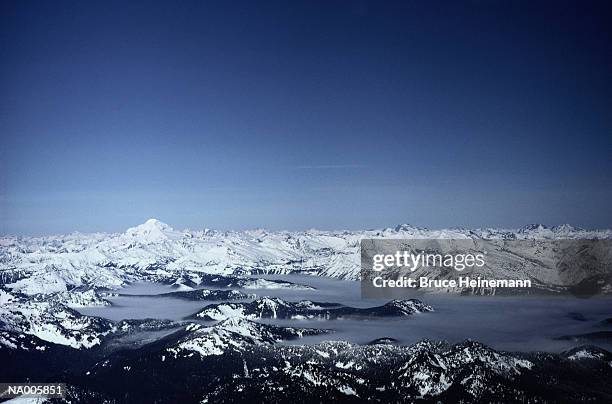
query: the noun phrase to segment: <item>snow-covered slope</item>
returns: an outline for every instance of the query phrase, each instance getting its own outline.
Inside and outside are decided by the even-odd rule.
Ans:
[[[100,344],[103,336],[111,332],[111,322],[101,318],[84,316],[64,305],[53,301],[38,301],[23,295],[14,295],[0,290],[0,299],[4,300],[4,304],[0,304],[0,329],[9,330],[16,333],[34,336],[51,343],[69,346],[75,348],[90,348]]]
[[[211,355],[222,355],[228,350],[241,351],[250,346],[264,344],[272,345],[283,340],[294,339],[309,335],[326,334],[326,330],[307,328],[279,327],[254,322],[238,317],[231,317],[211,326],[206,327],[199,324],[189,324],[186,329],[188,334],[166,350],[175,357],[180,356],[191,356],[194,352],[203,357]]]

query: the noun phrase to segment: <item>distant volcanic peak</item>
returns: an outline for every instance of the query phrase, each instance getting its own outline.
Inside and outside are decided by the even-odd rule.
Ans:
[[[127,236],[135,238],[143,242],[159,242],[177,238],[181,236],[181,233],[176,231],[167,224],[153,218],[151,218],[144,223],[132,228],[127,229],[126,234]]]
[[[154,231],[173,230],[169,225],[154,218],[150,218],[143,223],[134,227],[128,229],[127,232],[135,232]]]

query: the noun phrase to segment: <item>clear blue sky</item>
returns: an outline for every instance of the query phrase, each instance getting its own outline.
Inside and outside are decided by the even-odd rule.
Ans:
[[[487,1],[454,2],[232,1],[177,2],[125,1],[3,1],[0,5],[0,234],[41,234],[80,231],[120,231],[154,216],[178,228],[352,229],[390,226],[405,222],[428,227],[470,226],[519,226],[534,222],[612,228],[612,15],[610,2],[509,2]]]

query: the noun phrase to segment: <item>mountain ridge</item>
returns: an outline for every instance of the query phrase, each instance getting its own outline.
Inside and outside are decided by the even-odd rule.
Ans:
[[[152,277],[165,280],[182,274],[189,278],[198,277],[197,274],[234,275],[302,273],[351,280],[360,280],[360,240],[366,238],[411,239],[464,239],[531,240],[584,239],[612,239],[612,230],[585,230],[566,225],[548,227],[541,225],[529,225],[519,229],[443,229],[433,230],[400,224],[394,228],[357,231],[333,231],[311,230],[298,232],[255,230],[251,231],[177,230],[156,219],[149,219],[143,224],[130,228],[123,233],[73,233],[68,235],[39,237],[0,237],[0,285],[29,295],[64,292],[73,287],[82,287],[116,289],[128,283]],[[558,278],[535,279],[543,284],[558,282]],[[524,274],[510,273],[515,277]]]

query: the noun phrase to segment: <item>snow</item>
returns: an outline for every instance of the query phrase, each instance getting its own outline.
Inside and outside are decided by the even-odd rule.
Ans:
[[[126,236],[132,238],[136,241],[144,244],[164,242],[171,240],[177,240],[182,238],[182,233],[176,231],[166,224],[156,219],[150,219],[138,226],[130,228],[126,231]]]
[[[357,395],[356,391],[351,388],[352,387],[345,385],[343,385],[338,387],[338,391],[346,395],[352,395],[357,396]]]
[[[198,317],[203,317],[206,315],[213,319],[218,321],[233,317],[245,317],[243,308],[235,308],[230,304],[222,304],[217,306],[215,310],[205,310],[199,313],[198,312]]]
[[[605,356],[600,353],[590,351],[586,350],[579,350],[567,358],[571,360],[592,359],[601,359]]]
[[[0,306],[7,304],[14,300],[14,297],[9,293],[2,290],[0,290]]]
[[[194,352],[203,357],[214,355],[222,355],[229,349],[241,351],[252,345],[271,345],[281,341],[286,338],[292,338],[301,337],[308,332],[324,333],[324,331],[286,327],[277,327],[269,325],[256,323],[239,317],[231,317],[214,325],[206,327],[192,323],[185,328],[190,333],[172,347],[167,348],[167,351],[175,357],[184,356],[191,356]]]
[[[92,317],[79,317],[67,309],[107,305],[100,288],[115,290],[128,284],[145,280],[171,280],[180,291],[190,291],[189,281],[198,283],[205,274],[246,274],[266,272],[272,274],[303,273],[354,280],[360,277],[360,239],[367,238],[411,239],[423,238],[562,239],[612,239],[612,230],[584,230],[565,225],[549,228],[542,225],[532,225],[519,229],[449,229],[433,230],[404,225],[386,229],[357,231],[324,231],[312,230],[297,232],[257,230],[234,232],[176,230],[154,218],[118,234],[86,234],[76,233],[44,237],[0,237],[0,271],[7,280],[0,292],[0,320],[18,332],[36,336],[48,342],[79,348],[90,348],[99,345],[105,329],[97,330]],[[195,330],[199,339],[184,342],[179,348],[198,352],[202,355],[218,354],[231,345],[228,339],[229,334],[254,341],[270,341],[275,335],[262,335],[262,330],[245,321],[243,308],[227,303],[208,313],[213,319],[222,321],[222,325],[214,329]],[[243,287],[248,289],[309,288],[302,285],[274,282],[262,279],[249,279]],[[528,368],[531,364],[526,361],[505,362],[492,358],[501,371],[520,372],[520,368]],[[274,319],[282,303],[276,298],[262,298],[258,310],[270,310]],[[409,302],[391,302],[408,313],[430,311],[430,307]],[[529,277],[551,283],[559,281],[559,274],[543,271],[529,273]],[[510,278],[525,275],[513,269],[498,276]],[[472,360],[467,351],[463,360]],[[574,271],[576,279],[580,279],[580,271]],[[303,305],[317,306],[309,301]],[[574,357],[579,360],[581,354],[577,352]],[[211,292],[201,291],[202,297]]]
[[[9,330],[35,336],[47,342],[78,348],[91,348],[101,343],[100,337],[108,333],[109,329],[97,330],[95,318],[81,316],[77,313],[70,311],[64,305],[28,300],[13,301],[7,305],[0,306],[0,322],[4,322]]]
[[[119,234],[92,233],[88,234],[75,233],[61,236],[35,237],[0,237],[0,270],[19,275],[16,280],[5,286],[29,295],[61,293],[75,286],[117,289],[128,283],[142,280],[143,276],[170,276],[174,273],[188,273],[189,278],[197,280],[197,273],[221,274],[225,275],[238,273],[247,274],[262,271],[274,274],[301,272],[344,279],[357,280],[360,276],[360,239],[367,238],[405,239],[430,238],[557,239],[612,239],[612,230],[584,230],[565,225],[549,228],[539,225],[527,226],[521,229],[449,229],[433,230],[406,225],[377,230],[351,231],[323,231],[313,230],[298,232],[256,230],[236,232],[176,230],[154,218]],[[255,280],[244,287],[270,289],[290,286],[263,280]],[[558,274],[542,272],[529,274],[545,283],[558,281]],[[511,278],[525,274],[508,272],[499,276]],[[183,291],[189,286],[178,285]]]

